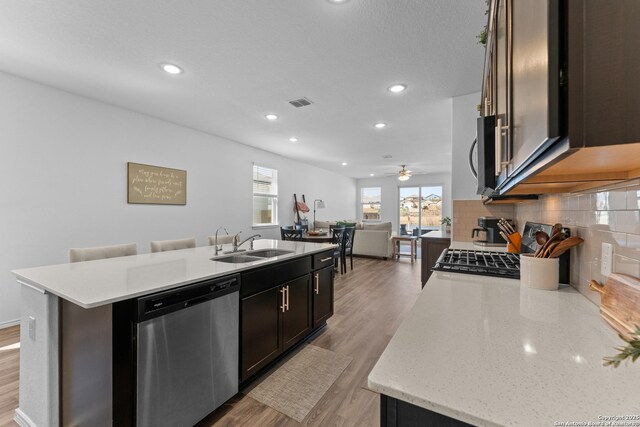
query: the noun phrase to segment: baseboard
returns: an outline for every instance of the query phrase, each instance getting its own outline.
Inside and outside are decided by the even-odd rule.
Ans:
[[[37,427],[35,423],[25,414],[19,408],[15,410],[14,421],[21,427]]]
[[[19,325],[20,323],[20,319],[16,319],[14,320],[8,321],[0,323],[0,329],[8,328],[14,326]]]

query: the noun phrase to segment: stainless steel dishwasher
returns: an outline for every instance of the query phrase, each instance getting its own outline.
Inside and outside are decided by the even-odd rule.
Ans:
[[[137,345],[136,384],[136,426],[192,426],[237,393],[238,389],[239,315],[239,275],[208,281],[140,298],[137,301],[136,341]]]

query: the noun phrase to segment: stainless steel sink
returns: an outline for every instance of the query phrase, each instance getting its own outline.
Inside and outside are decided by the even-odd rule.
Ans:
[[[217,258],[210,259],[213,261],[229,263],[244,263],[264,260],[265,257],[257,256],[253,256],[245,254],[239,255],[233,255]]]
[[[269,258],[287,254],[293,253],[293,251],[277,249],[263,249],[265,250],[260,250],[254,251],[249,253],[249,255],[254,257]]]

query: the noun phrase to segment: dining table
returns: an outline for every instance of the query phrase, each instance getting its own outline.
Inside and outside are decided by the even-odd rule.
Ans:
[[[333,241],[333,237],[332,233],[326,232],[323,233],[318,235],[312,235],[308,233],[304,233],[302,239],[302,241],[310,242],[315,243],[330,243]]]

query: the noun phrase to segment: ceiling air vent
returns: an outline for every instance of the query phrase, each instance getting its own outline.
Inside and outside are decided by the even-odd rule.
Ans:
[[[312,104],[312,101],[311,101],[305,97],[303,97],[301,98],[289,101],[290,104],[297,108],[298,108],[310,105]]]

